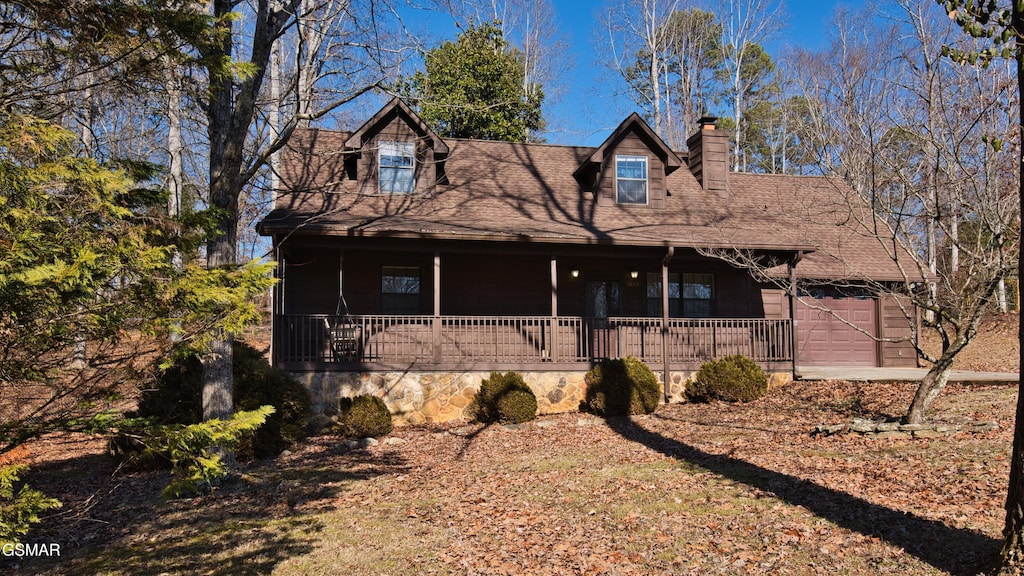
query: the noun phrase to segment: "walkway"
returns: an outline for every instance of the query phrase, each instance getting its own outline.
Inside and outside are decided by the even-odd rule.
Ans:
[[[899,368],[845,367],[804,367],[798,366],[796,372],[796,380],[836,380],[859,381],[917,381],[923,379],[928,369]],[[953,370],[950,375],[949,382],[979,382],[1004,383],[1019,382],[1020,377],[1018,373],[980,372]]]

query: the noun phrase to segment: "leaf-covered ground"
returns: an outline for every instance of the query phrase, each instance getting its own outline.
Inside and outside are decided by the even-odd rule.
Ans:
[[[667,405],[648,417],[605,420],[579,414],[552,415],[518,428],[462,424],[401,428],[379,445],[348,451],[337,437],[317,437],[277,459],[242,467],[243,475],[206,498],[163,503],[158,496],[166,472],[121,472],[95,453],[102,447],[93,439],[68,447],[61,438],[35,448],[32,484],[66,501],[64,510],[44,522],[34,541],[61,543],[60,561],[38,559],[17,564],[0,557],[0,572],[75,574],[391,574],[969,574],[998,549],[1017,387],[951,385],[935,404],[934,418],[952,422],[999,422],[999,430],[911,440],[870,439],[851,434],[815,438],[810,433],[816,424],[897,417],[910,401],[913,385],[810,382],[790,385],[753,404]]]

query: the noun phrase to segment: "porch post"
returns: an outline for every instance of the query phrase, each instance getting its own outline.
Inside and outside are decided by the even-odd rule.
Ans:
[[[433,354],[435,363],[440,363],[442,359],[441,324],[440,296],[441,282],[440,284],[441,264],[440,253],[435,251],[433,262],[433,315],[432,324]]]
[[[790,308],[789,314],[791,323],[790,344],[792,358],[791,362],[792,372],[795,379],[797,375],[798,340],[797,331],[796,309],[798,295],[797,288],[797,278],[796,267],[804,255],[803,251],[798,251],[791,262],[788,266],[790,288],[789,292]]]
[[[280,346],[278,340],[280,338],[279,331],[283,330],[280,316],[284,315],[284,300],[285,264],[283,251],[276,235],[274,241],[275,245],[274,249],[276,262],[274,273],[277,282],[271,290],[272,307],[271,322],[271,334],[269,355],[273,365],[277,367],[279,360]]]
[[[665,403],[669,403],[671,391],[671,379],[668,343],[669,313],[669,280],[668,265],[674,254],[674,247],[669,246],[666,254],[662,261],[661,274],[662,279],[661,284],[662,289],[661,294],[662,305],[661,338],[664,376],[663,377],[664,399]]]
[[[551,312],[549,346],[549,357],[551,362],[557,362],[558,340],[558,306],[557,257],[553,256],[550,259],[551,300]]]

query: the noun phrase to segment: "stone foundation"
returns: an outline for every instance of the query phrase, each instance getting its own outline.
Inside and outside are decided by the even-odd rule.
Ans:
[[[489,372],[304,372],[292,374],[309,389],[314,417],[335,415],[339,398],[368,394],[382,398],[392,412],[395,426],[428,423],[437,423],[470,418],[466,410]],[[585,372],[521,372],[523,378],[537,396],[538,414],[551,414],[577,411],[586,394]],[[671,372],[669,402],[676,403],[684,402],[686,385],[695,372]],[[778,387],[792,381],[792,375],[787,373],[771,373],[770,388]]]

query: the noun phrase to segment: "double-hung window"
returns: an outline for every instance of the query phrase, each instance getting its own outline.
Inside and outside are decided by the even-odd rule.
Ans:
[[[621,204],[648,204],[648,159],[644,156],[618,155],[615,157],[616,173],[616,201]]]
[[[382,271],[381,293],[382,303],[382,313],[387,314],[418,314],[420,310],[420,299],[421,287],[419,267],[401,266],[383,266]]]
[[[712,306],[714,295],[714,276],[710,274],[683,274],[683,286],[682,293],[684,317],[710,317],[712,313]]]
[[[379,145],[378,153],[379,165],[379,189],[381,193],[412,193],[415,188],[415,145],[411,142],[382,141]]]
[[[662,315],[662,296],[661,292],[662,276],[661,272],[650,272],[647,274],[646,297],[646,311],[648,316],[656,317]],[[669,288],[668,292],[669,302],[669,317],[679,317],[680,290],[680,273],[669,273]]]

